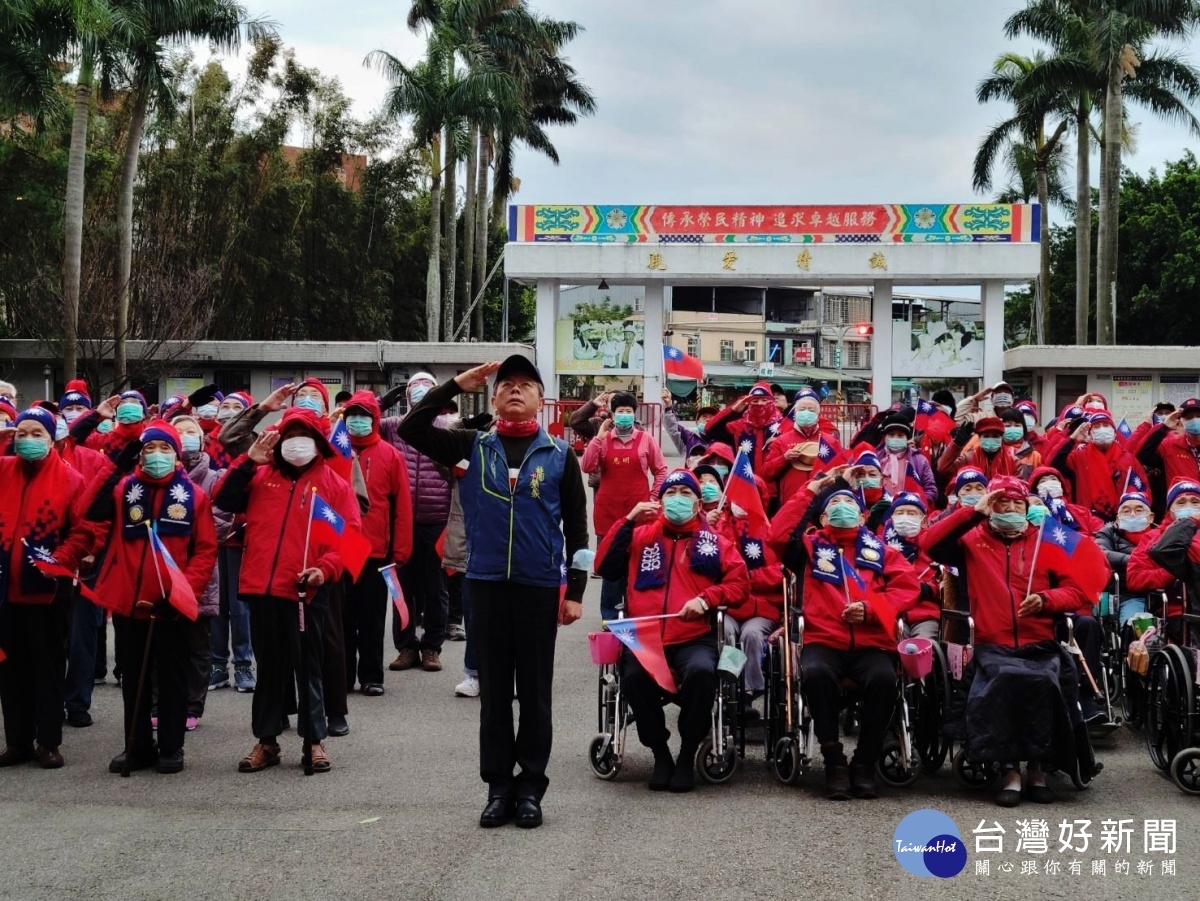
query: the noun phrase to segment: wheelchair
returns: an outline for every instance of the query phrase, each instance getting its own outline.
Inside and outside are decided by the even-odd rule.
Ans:
[[[1144,727],[1148,753],[1153,764],[1187,794],[1200,795],[1200,719],[1197,701],[1198,654],[1200,650],[1200,615],[1194,613],[1187,592],[1183,590],[1184,611],[1177,624],[1160,619],[1157,627],[1167,640],[1152,653],[1145,679],[1144,704]]]
[[[598,731],[589,744],[588,759],[594,774],[602,780],[610,781],[616,778],[623,764],[631,712],[622,690],[620,641],[609,632],[589,632],[593,661],[599,666],[598,687]],[[731,780],[744,753],[744,746],[738,740],[745,732],[740,720],[740,666],[736,674],[722,664],[726,661],[727,647],[734,647],[725,640],[724,621],[726,609],[720,606],[716,611],[718,649],[717,690],[713,708],[711,729],[697,751],[696,765],[701,778],[709,784],[722,784]],[[663,692],[663,703],[671,703],[672,697]]]
[[[815,733],[815,725],[803,693],[800,653],[803,643],[804,619],[798,595],[796,575],[784,570],[784,623],[769,642],[765,671],[764,756],[776,779],[783,784],[795,785],[808,770],[819,747]],[[896,788],[911,786],[919,776],[922,768],[936,761],[935,770],[945,758],[940,736],[940,710],[929,710],[929,703],[937,698],[897,669],[897,699],[889,732],[876,765],[876,775],[885,784]],[[843,680],[844,701],[851,702],[856,688],[850,680]]]

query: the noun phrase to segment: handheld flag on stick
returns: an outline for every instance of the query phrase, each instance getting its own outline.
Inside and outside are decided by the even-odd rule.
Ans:
[[[394,604],[401,629],[406,629],[409,622],[409,614],[406,601],[399,580],[395,563],[379,568],[379,571],[385,583],[389,596]]]
[[[1122,418],[1116,427],[1118,432],[1123,438],[1128,439],[1132,437],[1133,432],[1124,416]]]
[[[666,660],[661,631],[657,621],[665,618],[660,616],[607,620],[605,625],[635,656],[641,665],[663,690],[674,695],[677,691],[673,675]]]
[[[1044,520],[1038,546],[1042,553],[1042,559],[1051,567],[1061,572],[1069,572],[1086,595],[1090,598],[1096,597],[1108,584],[1111,574],[1111,570],[1104,554],[1092,539],[1060,524],[1056,521]],[[1031,569],[1028,596],[1032,590],[1033,569],[1037,564],[1036,550]]]
[[[731,504],[735,504],[747,512],[749,530],[756,535],[764,532],[767,524],[767,518],[760,493],[754,477],[753,467],[748,453],[741,449],[735,459],[725,484],[725,498]]]
[[[344,459],[349,460],[352,456],[352,448],[349,434],[345,422],[344,417],[339,417],[332,430],[330,436],[330,443],[336,452]]]
[[[326,540],[336,547],[346,570],[353,579],[357,580],[370,554],[371,548],[370,542],[354,527],[346,523],[343,517],[314,490],[309,522],[325,533]]]
[[[111,605],[107,605],[86,585],[79,580],[77,572],[72,571],[58,562],[50,552],[40,547],[32,547],[30,551],[29,559],[35,567],[47,578],[62,578],[71,579],[74,585],[78,586],[81,596],[99,606],[111,609]],[[22,539],[23,543],[29,548],[28,542]]]
[[[668,376],[680,379],[692,379],[700,382],[704,380],[703,364],[700,360],[675,347],[663,344],[663,357],[664,373]]]
[[[152,527],[151,523],[147,522],[155,567],[159,577],[160,585],[170,604],[185,617],[193,622],[198,618],[199,608],[195,593],[182,572]],[[169,588],[162,580],[162,573],[159,567],[159,558],[167,569]]]

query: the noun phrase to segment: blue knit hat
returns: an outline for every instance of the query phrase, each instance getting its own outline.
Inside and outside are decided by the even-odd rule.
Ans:
[[[988,479],[984,473],[976,469],[967,467],[960,470],[955,479],[953,486],[952,494],[957,495],[963,487],[969,484],[974,483],[982,484],[985,488],[988,486]]]
[[[143,410],[147,409],[147,404],[144,395],[140,392],[136,390],[129,390],[121,393],[119,396],[119,401],[130,400],[135,400],[141,404]]]
[[[673,471],[665,478],[659,489],[658,496],[661,499],[667,489],[681,486],[687,488],[699,499],[701,493],[700,486],[697,479],[691,471],[681,468]]]
[[[860,510],[864,510],[861,498],[855,493],[849,490],[842,489],[833,492],[826,498],[824,508],[827,509],[834,498],[841,497],[851,498]]]
[[[1166,507],[1169,509],[1176,499],[1183,494],[1193,494],[1200,495],[1200,484],[1187,479],[1177,479],[1170,487],[1166,499]]]
[[[1142,492],[1133,491],[1125,493],[1121,496],[1118,507],[1128,502],[1139,502],[1150,508],[1151,504],[1149,498]]]
[[[87,390],[86,382],[77,378],[68,383],[58,405],[60,410],[68,406],[82,405],[91,408],[92,402]]]
[[[18,425],[25,421],[35,421],[44,427],[52,438],[56,433],[57,420],[53,413],[46,409],[41,407],[32,407],[20,413],[16,419],[14,425]]]
[[[887,517],[890,518],[899,506],[914,506],[920,509],[923,513],[927,513],[927,506],[924,499],[920,495],[910,492],[903,492],[895,497],[891,505],[888,510]]]

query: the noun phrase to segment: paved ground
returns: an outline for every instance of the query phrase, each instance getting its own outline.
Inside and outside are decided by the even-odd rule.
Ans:
[[[779,786],[765,769],[760,748],[752,746],[732,783],[680,797],[647,792],[650,760],[635,741],[617,782],[603,783],[592,775],[585,754],[595,726],[595,673],[588,656],[585,632],[598,626],[598,581],[589,584],[586,620],[560,632],[556,685],[556,743],[543,829],[480,830],[476,821],[485,797],[476,770],[477,701],[453,698],[464,645],[447,644],[443,673],[390,673],[384,698],[351,698],[351,735],[329,741],[334,772],[305,779],[299,768],[299,741],[292,732],[284,738],[285,765],[253,776],[236,773],[236,761],[251,748],[250,697],[225,690],[211,693],[202,726],[187,739],[187,770],[173,777],[141,772],[126,780],[106,773],[107,761],[121,748],[119,691],[111,682],[96,691],[93,728],[66,731],[64,770],[45,772],[32,766],[0,771],[0,899],[399,899],[492,899],[889,898],[911,891],[923,898],[1195,898],[1200,896],[1200,807],[1154,771],[1137,737],[1123,732],[1099,753],[1107,768],[1085,794],[1066,787],[1058,805],[1006,811],[957,786],[947,770],[873,802],[830,803],[819,797],[821,772],[810,773],[798,789]],[[953,880],[920,879],[903,871],[892,855],[893,832],[903,816],[928,806],[955,819],[971,853],[965,871]],[[1142,854],[1145,819],[1177,819],[1176,876],[1160,876],[1164,854]],[[1049,854],[1015,853],[1016,819],[1044,818],[1050,829]],[[1100,854],[1100,821],[1133,819],[1131,852]],[[1058,854],[1059,821],[1092,819],[1088,853]],[[973,831],[983,819],[1006,828],[1006,854],[976,854]],[[1154,876],[1136,875],[1141,860],[1154,861]],[[1038,875],[1021,875],[1022,861],[1037,860]],[[975,875],[976,859],[989,861],[991,876]],[[1092,876],[1092,860],[1105,860],[1107,876]],[[1060,875],[1044,874],[1047,860],[1060,862]],[[1130,876],[1114,872],[1119,860],[1130,861]],[[1083,874],[1070,876],[1070,861],[1079,860]]]

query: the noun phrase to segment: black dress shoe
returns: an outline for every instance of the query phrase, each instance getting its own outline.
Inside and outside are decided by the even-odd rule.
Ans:
[[[1041,804],[1045,804],[1054,803],[1057,799],[1056,793],[1046,785],[1033,785],[1026,788],[1026,793],[1030,801]]]
[[[1021,793],[1020,789],[1006,789],[999,791],[996,797],[996,802],[999,806],[1007,808],[1013,808],[1019,806],[1021,799]]]
[[[36,755],[33,746],[25,747],[6,747],[0,754],[0,767],[8,767],[20,764],[34,759]]]
[[[184,767],[184,751],[182,747],[174,751],[161,754],[157,763],[156,769],[159,774],[171,774],[180,772]]]
[[[543,817],[539,802],[532,798],[522,798],[517,801],[515,818],[517,826],[521,828],[536,828],[543,824]]]
[[[874,775],[874,767],[852,762],[850,768],[851,787],[853,796],[860,799],[874,799],[878,797],[878,788]]]
[[[154,752],[133,755],[129,767],[130,771],[142,770],[154,766],[158,763],[159,756],[156,749]],[[123,751],[110,760],[109,773],[119,774],[123,772],[126,756],[125,752]]]
[[[76,728],[85,728],[93,725],[93,719],[88,711],[72,711],[67,713],[66,717],[66,721],[69,726]]]
[[[648,784],[650,791],[664,791],[668,789],[670,781],[675,769],[675,760],[666,749],[655,753],[655,762]]]
[[[693,747],[682,747],[676,762],[668,787],[672,793],[684,793],[692,791],[694,787],[695,760],[697,749]]]
[[[512,816],[512,804],[507,798],[499,797],[490,798],[480,817],[480,826],[484,828],[494,828],[502,826],[508,823]]]
[[[329,735],[337,737],[341,737],[347,735],[350,730],[349,724],[344,716],[332,716],[328,718],[327,730]]]

